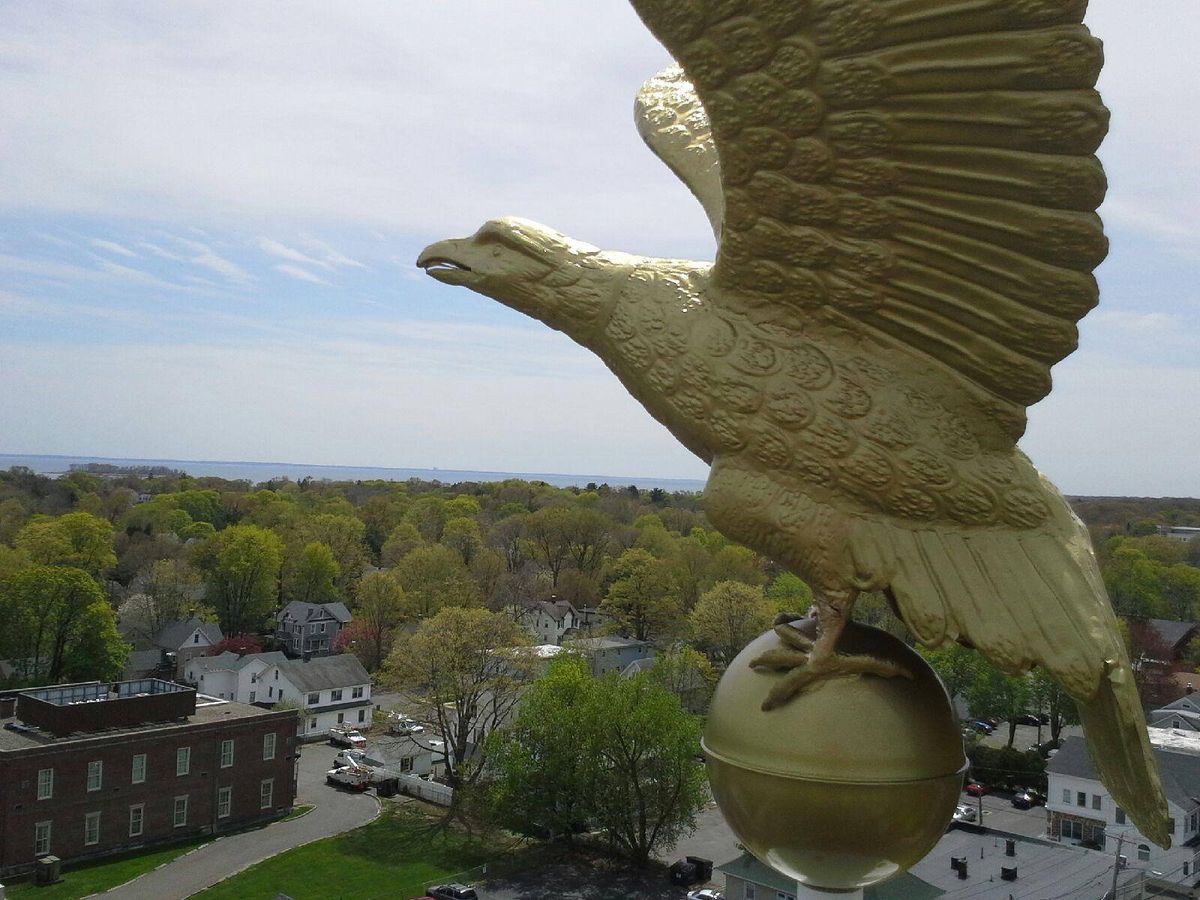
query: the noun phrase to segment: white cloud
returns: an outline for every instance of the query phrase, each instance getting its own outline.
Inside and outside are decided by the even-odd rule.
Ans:
[[[198,241],[176,237],[175,242],[189,250],[193,255],[187,258],[192,264],[204,267],[220,274],[233,281],[240,282],[251,280],[251,275],[240,266],[220,256],[208,245]]]
[[[310,272],[298,266],[290,264],[279,264],[275,266],[276,270],[294,279],[316,284],[325,285],[329,285],[329,282]]]
[[[255,243],[261,250],[269,255],[305,265],[309,265],[331,269],[331,265],[323,261],[312,258],[293,248],[271,239],[264,237],[258,237]]]
[[[138,258],[139,254],[116,242],[108,240],[94,238],[89,240],[89,243],[96,248],[127,257],[134,258]]]

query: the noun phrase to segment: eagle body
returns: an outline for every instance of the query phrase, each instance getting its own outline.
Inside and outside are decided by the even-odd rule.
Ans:
[[[1170,845],[1167,809],[1126,652],[1086,530],[1060,495],[1018,448],[1027,408],[1050,392],[1050,367],[1076,348],[1077,322],[1098,300],[1093,270],[1108,250],[1097,209],[1107,184],[1095,155],[1109,118],[1094,88],[1102,60],[1100,45],[1082,24],[1087,0],[631,0],[639,15],[679,61],[645,83],[636,101],[637,126],[650,146],[702,202],[720,244],[715,264],[603,251],[523,219],[489,221],[473,237],[432,244],[417,261],[436,279],[478,291],[562,331],[600,356],[647,411],[712,468],[705,494],[708,516],[726,535],[783,564],[813,586],[818,638],[810,643],[781,625],[786,650],[762,665],[787,671],[764,706],[774,708],[823,677],[898,676],[838,651],[837,640],[860,591],[884,591],[916,639],[930,648],[958,640],[1014,676],[1042,665],[1077,702],[1096,768],[1119,804],[1148,838]]]

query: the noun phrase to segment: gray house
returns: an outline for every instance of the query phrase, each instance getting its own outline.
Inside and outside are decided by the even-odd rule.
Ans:
[[[277,615],[276,638],[282,648],[290,655],[296,657],[324,656],[332,653],[334,640],[344,627],[352,621],[352,616],[345,605],[340,602],[317,604],[298,601],[291,601]]]
[[[594,676],[601,676],[611,671],[622,672],[632,663],[654,658],[654,650],[648,642],[632,639],[612,636],[604,637],[581,638],[567,642],[567,648],[584,655],[590,660]]]
[[[175,675],[182,678],[187,663],[196,657],[209,655],[210,649],[225,638],[219,625],[202,621],[195,616],[189,619],[167,623],[153,638],[154,647],[165,654],[175,653]]]

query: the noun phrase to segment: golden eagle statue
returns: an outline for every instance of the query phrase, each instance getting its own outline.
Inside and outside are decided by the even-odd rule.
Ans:
[[[1146,836],[1169,845],[1167,811],[1130,666],[1086,531],[1059,493],[1015,446],[1026,426],[1026,409],[1051,391],[1050,368],[1078,345],[1076,323],[1099,299],[1093,272],[1108,250],[1097,208],[1107,190],[1104,172],[1094,154],[1107,130],[1107,111],[1093,88],[1102,64],[1101,45],[1082,24],[1087,0],[631,0],[641,18],[680,63],[649,80],[637,96],[637,124],[647,143],[700,199],[720,240],[715,264],[605,252],[523,219],[487,222],[473,237],[429,246],[417,262],[439,281],[471,288],[542,321],[598,354],[649,412],[712,468],[705,492],[708,515],[725,534],[786,565],[813,586],[818,627],[813,644],[783,622],[776,628],[787,647],[755,663],[784,672],[765,706],[779,706],[818,679],[859,674],[905,675],[878,660],[838,653],[838,639],[860,591],[884,591],[914,636],[928,648],[959,640],[1013,675],[1043,665],[1078,703],[1094,762],[1114,798]]]

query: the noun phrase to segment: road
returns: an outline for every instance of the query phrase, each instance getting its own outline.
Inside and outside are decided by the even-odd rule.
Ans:
[[[277,822],[262,828],[220,837],[160,868],[102,895],[113,900],[181,900],[254,864],[291,848],[358,827],[372,820],[378,812],[378,803],[372,795],[343,792],[325,785],[324,777],[337,750],[326,743],[303,744],[298,770],[298,803],[314,804],[316,808],[304,816],[285,822]]]

